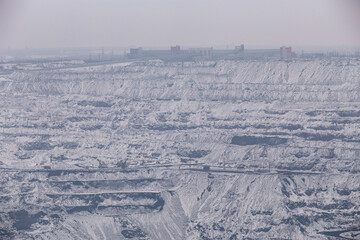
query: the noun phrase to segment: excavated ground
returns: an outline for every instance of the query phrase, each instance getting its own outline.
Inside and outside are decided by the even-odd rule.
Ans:
[[[84,65],[49,68],[44,65],[20,65],[0,74],[0,216],[0,239],[19,239],[194,239],[360,239],[360,110],[360,60],[352,58],[336,58],[319,60],[267,61],[232,61],[170,62],[154,61]]]

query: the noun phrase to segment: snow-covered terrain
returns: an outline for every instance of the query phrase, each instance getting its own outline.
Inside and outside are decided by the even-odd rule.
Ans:
[[[330,58],[318,60],[299,59],[286,62],[273,60],[253,61],[223,61],[177,62],[147,61],[89,64],[79,61],[52,63],[8,65],[0,67],[0,210],[0,238],[9,239],[269,239],[360,239],[360,58]]]

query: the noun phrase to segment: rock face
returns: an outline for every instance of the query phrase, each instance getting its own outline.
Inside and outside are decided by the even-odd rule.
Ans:
[[[168,62],[154,61],[89,65],[84,64],[54,68],[37,68],[0,72],[0,168],[0,239],[268,239],[360,239],[360,113],[360,59],[337,58],[324,60],[264,61]]]

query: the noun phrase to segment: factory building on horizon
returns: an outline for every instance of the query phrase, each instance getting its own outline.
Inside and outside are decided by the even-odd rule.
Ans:
[[[190,47],[189,52],[191,55],[195,55],[206,56],[211,57],[213,54],[213,49],[212,47],[210,48],[191,48]]]
[[[245,44],[242,44],[238,46],[235,46],[235,52],[238,53],[244,53],[245,50],[244,45]]]
[[[174,46],[171,46],[170,49],[171,54],[179,54],[180,52],[180,46],[178,45]]]
[[[140,47],[138,48],[130,48],[130,56],[133,57],[138,57],[142,55],[142,48]]]
[[[290,59],[292,56],[292,48],[290,47],[289,47],[284,46],[280,47],[280,58],[283,59]]]
[[[134,58],[151,59],[156,58],[171,61],[177,60],[186,61],[205,59],[265,59],[263,58],[270,59],[268,58],[276,59],[289,60],[296,56],[292,51],[292,48],[289,46],[283,46],[279,48],[269,49],[245,49],[244,43],[236,46],[232,49],[220,49],[214,50],[213,47],[206,47],[190,48],[186,50],[181,50],[180,45],[171,46],[167,50],[163,49],[153,49],[145,50],[141,47],[135,48],[130,48],[130,52],[128,55],[129,58]]]

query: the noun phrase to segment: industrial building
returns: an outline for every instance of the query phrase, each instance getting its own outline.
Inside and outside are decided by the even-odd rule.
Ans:
[[[191,61],[205,59],[210,59],[214,60],[221,59],[232,60],[255,59],[281,59],[286,60],[291,59],[294,55],[292,51],[291,47],[282,46],[279,53],[279,48],[271,49],[245,49],[244,43],[232,49],[215,50],[211,47],[190,48],[187,50],[181,50],[180,45],[170,46],[170,49],[144,50],[141,47],[137,48],[131,48],[129,56],[130,58],[153,59],[159,59],[167,61]]]
[[[178,45],[174,46],[171,46],[170,50],[171,54],[179,54],[180,52],[180,46]]]
[[[142,48],[140,47],[138,48],[131,48],[130,51],[130,56],[133,57],[138,57],[142,56]]]
[[[291,47],[282,46],[281,48],[280,46],[280,58],[283,59],[290,59],[292,56],[292,51]]]
[[[245,49],[244,44],[239,45],[241,46],[235,46],[235,52],[238,53],[244,53]]]
[[[190,47],[189,52],[191,55],[206,56],[211,57],[213,54],[213,48],[191,48]]]

